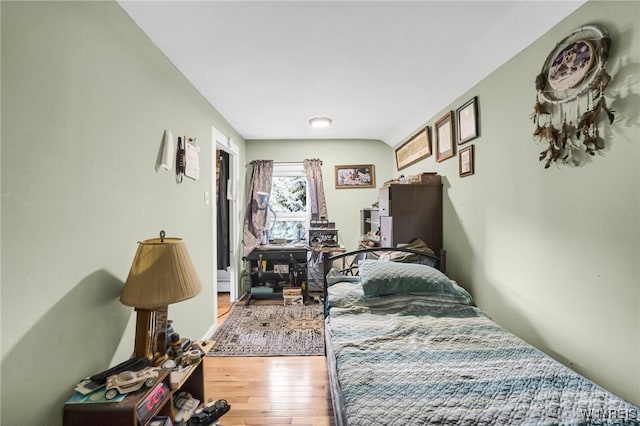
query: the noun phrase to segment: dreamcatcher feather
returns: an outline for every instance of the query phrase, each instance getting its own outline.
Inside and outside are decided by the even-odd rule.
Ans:
[[[614,120],[614,112],[607,105],[604,93],[612,79],[605,66],[612,42],[603,28],[591,25],[587,25],[574,30],[554,48],[547,58],[540,74],[535,78],[536,100],[531,117],[535,125],[533,136],[546,147],[539,155],[539,160],[544,162],[544,167],[548,168],[555,163],[580,165],[582,151],[594,157],[596,151],[605,148],[605,142],[600,135],[599,126],[602,116],[606,116],[611,126]]]

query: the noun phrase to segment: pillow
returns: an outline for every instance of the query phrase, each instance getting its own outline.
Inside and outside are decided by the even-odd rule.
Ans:
[[[352,308],[356,306],[366,306],[367,301],[364,297],[362,287],[356,284],[348,282],[339,282],[332,286],[328,290],[328,300],[330,308],[344,308],[348,307]]]
[[[419,264],[401,263],[386,261],[365,260],[360,266],[360,277],[364,292],[364,296],[368,298],[395,294],[412,293],[423,295],[449,296],[453,299],[467,300],[471,301],[471,296],[464,290],[435,268]]]
[[[330,268],[332,269],[327,273],[326,278],[328,286],[331,286],[337,283],[341,282],[345,282],[356,283],[360,282],[360,276],[346,276],[341,274],[340,271],[334,268]]]

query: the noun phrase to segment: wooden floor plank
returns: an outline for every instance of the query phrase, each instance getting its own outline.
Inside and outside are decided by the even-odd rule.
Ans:
[[[231,406],[231,410],[220,419],[221,426],[276,426],[281,425],[312,426],[330,426],[334,424],[325,356],[302,356],[298,357],[204,357],[205,400],[226,399]],[[226,312],[230,306],[223,297],[217,300],[219,312]],[[218,321],[219,325],[227,315],[223,315]]]

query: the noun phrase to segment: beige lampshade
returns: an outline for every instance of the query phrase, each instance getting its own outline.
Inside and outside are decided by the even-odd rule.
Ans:
[[[121,302],[125,305],[138,308],[151,309],[182,301],[195,296],[201,291],[201,283],[185,246],[180,238],[155,238],[140,242],[124,287],[120,297]]]

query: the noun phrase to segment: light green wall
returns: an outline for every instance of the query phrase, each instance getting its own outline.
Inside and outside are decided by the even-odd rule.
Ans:
[[[380,141],[372,140],[248,140],[246,144],[247,148],[246,157],[248,162],[258,159],[273,160],[277,162],[301,162],[305,159],[318,158],[323,161],[322,169],[329,221],[335,221],[341,243],[349,250],[356,249],[360,236],[360,209],[371,206],[378,198],[378,188],[392,176],[392,163],[388,160],[393,154],[392,149],[386,144]],[[376,172],[376,188],[349,188],[335,189],[334,166],[346,164],[374,164]],[[248,175],[252,169],[247,166]]]
[[[476,175],[463,178],[458,177],[458,156],[438,164],[432,156],[407,169],[406,173],[432,169],[445,176],[444,241],[448,254],[448,272],[473,294],[480,307],[488,311],[499,323],[588,377],[635,403],[640,404],[640,125],[640,30],[639,26],[640,2],[595,2],[591,1],[582,7],[541,38],[443,110],[454,110],[473,96],[479,96],[481,136],[471,142],[476,148]],[[617,114],[613,126],[603,125],[602,131],[607,143],[606,149],[582,167],[555,167],[545,170],[537,158],[542,146],[532,140],[533,124],[529,118],[535,101],[534,80],[550,50],[574,28],[591,23],[602,24],[609,30],[613,43],[608,69],[614,77],[606,99]]]
[[[288,161],[322,158],[331,219],[336,221],[345,244],[351,249],[359,237],[359,210],[377,200],[377,189],[334,189],[334,164],[375,163],[377,186],[396,175],[392,149],[378,141],[250,141],[245,156],[244,141],[188,83],[114,2],[4,2],[0,7],[2,23],[2,165],[2,248],[1,322],[2,338],[2,424],[57,424],[62,406],[76,380],[127,357],[132,348],[134,314],[117,300],[135,251],[135,241],[154,236],[161,227],[185,240],[206,289],[196,299],[170,306],[170,315],[183,335],[201,337],[213,321],[211,210],[203,205],[203,193],[211,190],[211,125],[230,135],[241,148],[241,165],[258,158]],[[446,108],[454,109],[475,94],[480,98],[481,137],[471,143],[476,145],[476,175],[459,179],[457,157],[437,164],[432,157],[402,171],[405,175],[430,170],[445,175],[445,239],[450,274],[473,292],[479,304],[500,323],[620,395],[640,404],[640,263],[640,135],[638,2],[591,2]],[[615,80],[609,92],[615,96],[616,123],[606,131],[611,143],[602,155],[584,167],[543,170],[536,158],[541,147],[532,141],[529,116],[534,100],[533,80],[549,50],[572,29],[593,21],[608,26],[614,42],[610,67]],[[201,147],[201,181],[175,184],[172,175],[154,170],[163,128],[197,137]],[[38,382],[38,399],[33,398],[33,386],[24,377]]]
[[[184,337],[202,338],[214,322],[212,207],[204,205],[204,193],[212,191],[211,126],[234,138],[244,152],[244,141],[150,41],[115,2],[1,2],[2,33],[2,277],[1,296],[2,358],[2,425],[60,425],[62,407],[78,380],[128,358],[133,349],[135,313],[119,303],[119,294],[135,253],[136,241],[157,236],[160,229],[184,239],[204,286],[202,293],[195,298],[169,307],[169,317],[175,321],[175,327]],[[201,147],[200,180],[176,184],[173,173],[154,170],[164,128],[178,135],[187,134],[197,138]]]

